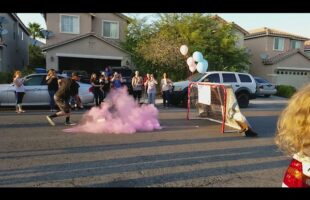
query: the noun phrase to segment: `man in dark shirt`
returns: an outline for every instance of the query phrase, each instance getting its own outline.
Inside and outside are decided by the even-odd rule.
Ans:
[[[71,97],[75,98],[78,94],[78,90],[79,86],[77,82],[75,81],[80,80],[76,72],[72,73],[72,78],[67,78],[59,79],[58,81],[59,85],[59,89],[58,90],[55,94],[54,96],[55,102],[58,106],[60,110],[60,111],[54,114],[47,116],[46,117],[49,123],[53,126],[55,126],[55,124],[53,120],[53,118],[64,116],[66,116],[66,120],[65,125],[74,125],[76,124],[70,122],[70,107],[69,102]]]

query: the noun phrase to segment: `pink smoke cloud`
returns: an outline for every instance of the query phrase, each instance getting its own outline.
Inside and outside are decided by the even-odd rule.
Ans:
[[[97,107],[93,107],[83,115],[78,125],[72,128],[64,129],[65,132],[84,132],[102,134],[131,134],[140,131],[152,131],[156,129],[161,129],[158,119],[158,111],[156,107],[152,104],[148,105],[140,105],[136,102],[132,96],[128,95],[126,87],[114,90],[111,90],[107,97],[106,96],[105,102],[101,104],[101,108]]]

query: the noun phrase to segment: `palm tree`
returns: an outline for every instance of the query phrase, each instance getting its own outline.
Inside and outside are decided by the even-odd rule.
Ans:
[[[28,29],[31,34],[31,36],[36,42],[36,38],[41,38],[43,39],[44,37],[41,31],[43,29],[40,26],[40,24],[33,22],[35,23],[31,23],[31,21],[28,25],[29,27]],[[33,45],[35,45],[34,43]]]

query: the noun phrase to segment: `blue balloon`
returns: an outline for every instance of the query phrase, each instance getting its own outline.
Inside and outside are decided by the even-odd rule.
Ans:
[[[203,62],[199,62],[196,67],[197,71],[200,73],[204,73],[205,71],[205,63]]]
[[[202,53],[198,51],[196,51],[192,54],[194,55],[192,56],[196,62],[200,62],[204,60]]]
[[[208,69],[208,61],[204,59],[203,61],[205,65],[205,73]]]
[[[204,61],[199,62],[196,67],[197,71],[200,73],[205,73],[207,71],[208,67],[208,62],[206,60],[202,60]]]

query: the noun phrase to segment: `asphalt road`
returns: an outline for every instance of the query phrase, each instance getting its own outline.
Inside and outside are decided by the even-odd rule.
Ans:
[[[277,150],[273,140],[278,116],[286,104],[286,99],[274,97],[253,99],[248,109],[241,109],[243,113],[254,128],[259,134],[259,138],[248,138],[236,133],[220,133],[220,125],[206,120],[186,120],[186,114],[185,109],[178,108],[160,109],[160,122],[163,129],[159,131],[130,134],[112,134],[66,133],[61,130],[67,127],[63,126],[64,119],[55,119],[57,127],[51,127],[47,122],[44,116],[50,113],[42,108],[36,109],[27,109],[27,113],[17,114],[11,109],[0,109],[0,187],[281,187],[283,174],[289,163],[290,159]],[[72,121],[78,122],[84,112],[74,111]]]

